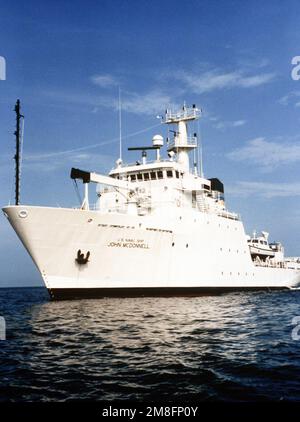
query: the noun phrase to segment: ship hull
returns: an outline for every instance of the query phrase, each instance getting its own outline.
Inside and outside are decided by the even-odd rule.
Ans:
[[[183,297],[212,296],[233,292],[241,292],[281,290],[287,290],[289,287],[237,287],[188,287],[174,288],[170,287],[164,288],[98,288],[87,288],[47,289],[52,300],[90,299],[111,298],[109,297],[118,298],[156,297]]]
[[[72,209],[24,206],[13,206],[2,209],[38,268],[52,299],[62,299],[98,297],[169,296],[174,295],[183,296],[217,293],[240,290],[281,289],[297,286],[300,281],[300,271],[282,268],[255,266],[251,258],[242,222],[210,214],[178,209],[177,213],[164,212],[150,217],[145,217]]]

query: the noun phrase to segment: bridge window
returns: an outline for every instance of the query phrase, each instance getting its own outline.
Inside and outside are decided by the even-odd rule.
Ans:
[[[131,176],[131,181],[136,181],[136,175],[134,174],[132,175]]]
[[[156,180],[156,173],[155,172],[151,172],[150,174],[151,180]]]
[[[146,180],[144,181],[149,180],[149,173],[144,173],[144,180]]]
[[[176,178],[179,178],[179,171],[176,171]]]
[[[140,181],[144,180],[143,179],[142,173],[138,173],[140,174],[137,174],[137,179]]]
[[[158,171],[157,174],[158,179],[163,179],[163,171]]]
[[[167,176],[168,178],[172,178],[173,176],[173,171],[171,170],[167,170]]]

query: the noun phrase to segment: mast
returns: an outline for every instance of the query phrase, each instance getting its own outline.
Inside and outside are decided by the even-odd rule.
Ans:
[[[122,114],[121,103],[121,90],[119,86],[119,89],[119,123],[119,157],[121,161],[122,159],[122,117],[121,112]]]
[[[14,132],[16,139],[16,153],[14,157],[15,161],[15,205],[19,205],[20,203],[20,145],[21,141],[20,130],[20,124],[21,118],[25,118],[24,117],[20,112],[21,108],[20,104],[20,100],[18,99],[15,106],[14,110],[16,114],[16,131]]]
[[[172,151],[176,153],[178,157],[177,161],[179,162],[188,173],[189,169],[189,152],[197,148],[197,137],[195,133],[193,137],[188,136],[187,126],[188,122],[199,119],[201,114],[201,110],[194,105],[191,107],[187,107],[184,103],[184,105],[180,111],[174,113],[170,110],[166,110],[165,118],[164,123],[169,125],[173,124],[177,124],[177,129],[174,133],[174,140],[169,143],[168,153]]]

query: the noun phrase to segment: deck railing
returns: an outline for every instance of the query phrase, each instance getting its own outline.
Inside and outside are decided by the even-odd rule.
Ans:
[[[197,145],[197,138],[195,137],[187,137],[185,141],[186,142],[183,142],[179,139],[175,137],[174,139],[170,140],[168,145],[168,149],[174,148],[187,147],[196,147]]]

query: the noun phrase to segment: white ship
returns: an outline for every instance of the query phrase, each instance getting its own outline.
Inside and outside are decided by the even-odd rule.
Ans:
[[[126,166],[119,158],[114,169],[106,176],[72,168],[71,178],[83,180],[85,194],[82,206],[77,209],[19,205],[2,208],[5,214],[39,270],[52,299],[115,296],[197,295],[203,292],[222,292],[238,290],[293,288],[300,283],[300,265],[296,265],[294,259],[285,260],[282,247],[279,243],[269,244],[265,233],[260,238],[248,238],[238,214],[226,210],[223,183],[217,178],[207,179],[203,177],[201,167],[195,163],[197,154],[197,136],[188,136],[188,123],[200,117],[200,109],[184,106],[178,113],[167,110],[163,122],[172,127],[174,136],[167,143],[168,159],[162,159],[161,155],[164,139],[159,135],[154,136],[152,146],[131,148],[142,152],[142,160]],[[89,206],[89,183],[97,183],[97,201],[94,207]],[[147,161],[147,153],[155,155],[155,161]],[[194,154],[194,164],[190,167],[190,151]]]

